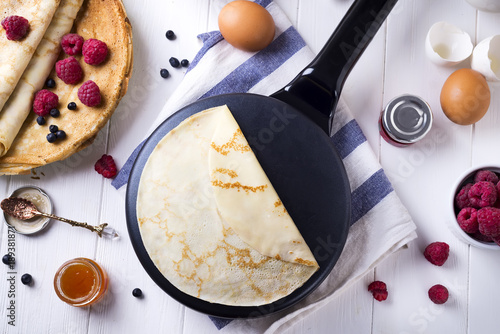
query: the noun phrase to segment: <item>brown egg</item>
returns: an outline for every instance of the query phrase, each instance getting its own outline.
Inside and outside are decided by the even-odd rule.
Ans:
[[[486,80],[480,73],[471,69],[464,68],[458,70],[451,74],[444,84],[441,92],[440,99],[442,110],[449,119],[455,123],[462,125],[469,125],[478,121],[484,116],[488,109],[490,104],[490,90]]]
[[[253,2],[244,0],[237,0],[229,3],[223,7],[218,17],[218,23],[220,31],[227,42],[239,49],[252,52],[258,51],[263,49],[271,43],[275,34],[275,24],[273,19],[269,12],[262,6]]]

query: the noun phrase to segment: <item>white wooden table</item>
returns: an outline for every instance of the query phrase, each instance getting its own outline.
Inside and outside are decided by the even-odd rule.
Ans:
[[[500,14],[479,13],[464,0],[400,0],[394,10],[352,72],[344,88],[343,94],[400,197],[414,219],[419,237],[408,248],[393,255],[334,301],[291,328],[288,333],[498,333],[500,253],[472,248],[456,239],[446,226],[449,195],[453,182],[469,167],[485,163],[500,164],[500,154],[497,146],[500,141],[500,90],[491,84],[492,96],[491,108],[483,119],[473,126],[459,126],[450,122],[440,110],[439,95],[444,80],[458,67],[446,68],[437,67],[425,58],[424,40],[429,27],[437,21],[447,21],[460,27],[471,35],[475,43],[493,34],[500,34]],[[217,15],[220,8],[213,0],[154,0],[144,1],[124,0],[134,34],[134,72],[128,92],[111,120],[92,146],[66,160],[38,169],[36,179],[31,176],[0,177],[0,192],[5,196],[19,186],[32,184],[42,188],[51,196],[57,215],[91,223],[107,222],[118,230],[122,238],[114,241],[99,239],[92,233],[53,221],[48,229],[36,236],[15,235],[15,327],[8,324],[9,289],[7,267],[0,267],[0,333],[217,333],[216,328],[206,316],[186,308],[168,296],[150,279],[135,256],[126,229],[124,196],[93,170],[93,163],[105,152],[113,155],[120,168],[184,75],[183,70],[171,68],[167,61],[171,57],[192,59],[202,43],[195,38],[199,33],[217,29]],[[379,137],[377,122],[380,111],[391,98],[405,93],[416,94],[428,101],[434,111],[435,121],[432,130],[421,142],[406,148],[394,148]],[[66,260],[81,256],[93,258],[109,272],[111,285],[105,300],[90,308],[75,308],[62,303],[55,294],[52,283],[55,271]],[[315,53],[320,49],[353,0],[276,0]],[[424,247],[432,241],[446,241],[451,247],[450,258],[442,268],[427,263],[422,254]],[[436,307],[427,297],[427,289],[437,282],[447,286],[452,296],[446,304]],[[389,299],[379,304],[365,289],[374,278],[386,281],[389,291]],[[8,245],[6,225],[1,224],[0,254],[6,253]],[[23,286],[19,278],[29,272],[34,279],[34,286]],[[144,299],[135,299],[130,292],[137,287],[142,288]],[[164,35],[169,28],[176,32],[177,39],[169,42]],[[164,67],[169,69],[171,77],[163,80],[158,73]]]

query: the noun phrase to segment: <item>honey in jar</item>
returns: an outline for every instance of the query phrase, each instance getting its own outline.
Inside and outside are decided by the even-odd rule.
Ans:
[[[55,272],[54,285],[55,291],[59,298],[65,302],[73,306],[81,307],[93,304],[100,300],[103,296],[107,289],[108,283],[108,278],[107,274],[95,261],[85,258],[76,258],[66,262]]]

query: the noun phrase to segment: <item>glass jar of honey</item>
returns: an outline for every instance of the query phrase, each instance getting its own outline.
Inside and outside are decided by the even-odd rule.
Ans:
[[[76,258],[66,262],[57,270],[54,279],[54,286],[57,296],[63,301],[73,306],[81,307],[93,304],[97,302],[102,298],[106,291],[108,286],[108,277],[106,272],[93,260],[86,258]]]

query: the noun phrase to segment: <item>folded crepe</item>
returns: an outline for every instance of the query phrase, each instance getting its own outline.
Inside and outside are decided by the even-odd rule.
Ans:
[[[26,0],[6,1],[4,0],[0,2],[0,12],[2,16],[0,20],[12,15],[22,16],[29,21],[30,27],[29,31],[26,37],[18,41],[11,41],[7,39],[5,31],[0,28],[0,111],[14,90],[22,74],[26,68],[52,19],[53,16],[61,0]]]
[[[162,139],[150,155],[142,173],[138,190],[137,215],[142,240],[148,253],[158,269],[172,284],[185,293],[209,302],[227,305],[256,306],[270,303],[288,295],[307,281],[318,268],[317,262],[256,158],[237,123],[226,106],[221,106],[198,113],[185,120]]]
[[[45,81],[52,70],[61,50],[60,43],[63,36],[69,32],[84,0],[62,0],[54,15],[43,37],[24,72],[15,89],[10,96],[0,113],[0,156],[2,156],[7,152],[19,131],[23,123],[31,110],[34,95],[38,90],[42,89]]]
[[[68,85],[58,78],[53,70],[50,75],[56,82],[55,88],[50,90],[59,96],[59,107],[61,114],[58,118],[48,117],[46,125],[40,127],[36,121],[37,115],[31,111],[21,127],[10,148],[4,156],[0,158],[0,174],[16,174],[29,173],[31,169],[42,166],[52,162],[62,160],[68,157],[91,144],[98,132],[106,123],[110,119],[120,100],[126,93],[133,63],[132,33],[131,26],[121,1],[115,0],[84,0],[71,31],[81,35],[84,39],[95,38],[103,41],[107,44],[109,51],[108,56],[104,63],[97,66],[88,65],[79,56],[75,56],[82,67],[84,76],[80,84],[74,85]],[[80,102],[77,96],[77,91],[81,84],[88,80],[92,80],[99,86],[102,98],[101,104],[95,107],[87,107]],[[48,128],[51,124],[55,124],[68,135],[66,139],[50,143],[46,140]],[[66,108],[68,102],[76,102],[78,107],[73,111]],[[66,56],[61,54],[60,59]]]

